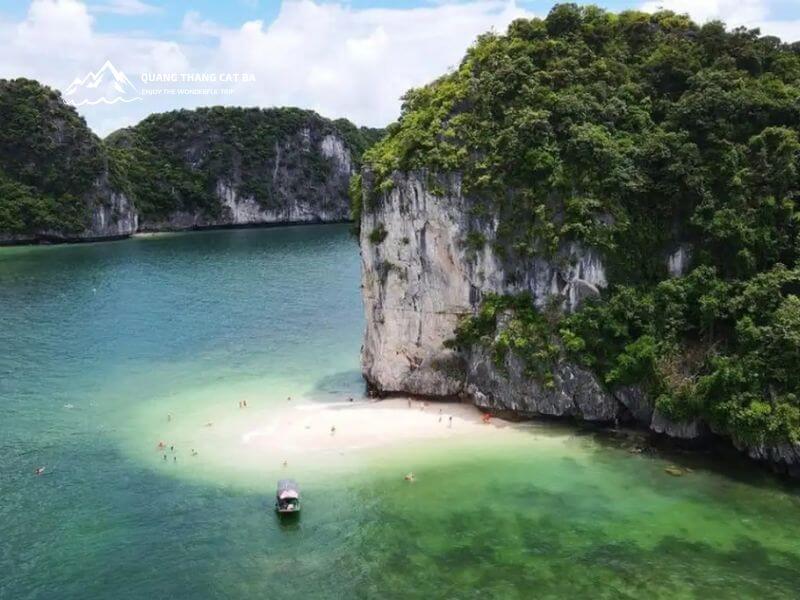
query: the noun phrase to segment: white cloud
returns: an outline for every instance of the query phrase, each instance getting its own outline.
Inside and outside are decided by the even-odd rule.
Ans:
[[[188,11],[184,16],[181,31],[188,36],[192,36],[203,37],[201,36],[218,37],[224,33],[224,29],[212,21],[202,18],[198,12],[194,11]]]
[[[249,22],[234,30],[227,30],[219,36],[219,47],[214,56],[215,66],[222,70],[256,73],[257,84],[242,84],[239,97],[246,102],[307,106],[329,116],[346,116],[362,124],[385,125],[398,116],[399,99],[408,88],[429,82],[460,61],[466,49],[479,34],[493,28],[503,31],[513,18],[534,16],[511,1],[486,0],[402,10],[386,9],[356,10],[341,4],[322,4],[306,0],[284,3],[276,20],[267,26],[261,21]]]
[[[249,21],[236,28],[225,28],[192,11],[187,12],[175,41],[142,38],[134,35],[101,35],[95,30],[90,8],[78,0],[33,0],[25,21],[8,31],[0,25],[0,45],[10,49],[0,68],[0,76],[28,76],[63,90],[75,78],[100,67],[108,58],[135,82],[140,72],[168,72],[253,73],[257,82],[239,83],[231,96],[146,98],[130,105],[80,107],[92,127],[105,135],[114,124],[131,123],[151,112],[215,103],[255,106],[297,106],[314,109],[329,117],[347,117],[359,124],[386,125],[399,115],[400,97],[408,88],[429,82],[460,61],[466,48],[479,34],[493,28],[502,31],[514,17],[533,16],[511,0],[484,0],[439,4],[413,9],[355,9],[344,3],[303,0],[284,1],[274,22]],[[137,2],[107,1],[104,6],[134,6]]]
[[[643,4],[642,9],[651,13],[661,9],[671,10],[675,12],[689,14],[695,21],[702,23],[712,20],[723,20],[730,28],[742,26],[761,29],[763,34],[775,35],[788,42],[800,40],[800,20],[789,20],[779,21],[770,18],[770,8],[771,4],[769,0],[650,0]]]
[[[161,12],[161,8],[157,6],[138,0],[109,0],[101,4],[95,4],[90,6],[90,10],[95,13],[107,13],[126,16],[134,16],[150,14]]]
[[[39,45],[49,45],[51,49],[66,47],[70,51],[88,43],[92,36],[92,18],[89,14],[85,5],[75,0],[37,0],[32,2],[25,20],[17,26],[17,36],[13,40],[16,44],[29,48],[33,48]]]
[[[80,109],[90,125],[103,135],[119,124],[130,124],[153,112],[211,104],[255,106],[301,106],[331,117],[344,116],[360,124],[382,126],[398,117],[401,95],[409,88],[426,84],[460,62],[465,50],[478,35],[492,28],[502,32],[513,18],[534,16],[513,0],[470,0],[459,2],[433,2],[423,7],[403,9],[357,9],[344,0],[284,0],[274,22],[248,21],[235,28],[221,26],[190,10],[185,14],[181,30],[159,40],[137,32],[105,34],[98,32],[93,12],[99,7],[149,7],[149,2],[125,0],[98,0],[91,6],[80,0],[32,0],[26,17],[18,22],[0,21],[1,77],[31,77],[63,91],[75,77],[81,77],[110,60],[138,86],[140,73],[253,73],[257,81],[236,84],[232,95],[216,96],[144,97],[142,101],[124,105],[85,107]],[[732,25],[762,26],[763,31],[791,39],[800,38],[800,27],[795,21],[776,22],[766,8],[768,0],[655,0],[642,5],[654,11],[658,5],[689,14],[701,21],[720,17]]]

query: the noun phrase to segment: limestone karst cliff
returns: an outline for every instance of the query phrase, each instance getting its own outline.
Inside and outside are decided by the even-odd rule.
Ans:
[[[22,243],[43,240],[55,241],[101,239],[124,237],[136,231],[138,223],[131,196],[117,182],[114,167],[101,140],[96,137],[72,108],[65,104],[58,93],[32,80],[0,80],[0,243]]]
[[[359,163],[362,152],[375,140],[380,131],[356,127],[346,120],[331,121],[309,111],[294,108],[262,109],[216,107],[152,115],[134,127],[115,132],[106,140],[113,154],[127,174],[140,216],[140,228],[144,230],[182,229],[276,223],[334,222],[349,220],[348,182]]]
[[[0,80],[0,243],[19,243],[98,240],[125,237],[136,232],[270,224],[344,221],[350,218],[348,191],[349,178],[359,166],[361,155],[382,133],[377,129],[359,128],[344,119],[328,120],[311,111],[292,108],[256,109],[217,107],[152,115],[137,125],[115,132],[103,141],[93,134],[72,106],[67,105],[57,92],[28,79]]]
[[[526,374],[518,358],[510,354],[501,370],[479,346],[462,353],[447,346],[461,320],[477,311],[485,294],[529,293],[541,308],[553,297],[563,298],[564,310],[575,310],[584,296],[598,294],[607,284],[604,266],[597,253],[574,242],[564,245],[553,259],[537,257],[513,265],[513,272],[488,244],[476,250],[465,243],[469,233],[477,230],[475,220],[470,217],[470,200],[464,196],[458,176],[442,179],[438,189],[448,191],[444,196],[431,193],[422,172],[395,176],[392,190],[375,203],[375,208],[364,212],[361,223],[362,285],[367,321],[363,350],[364,375],[370,386],[382,393],[404,392],[429,396],[463,396],[488,409],[513,411],[521,415],[573,416],[596,421],[614,422],[623,408],[590,372],[565,360],[558,363],[554,385],[547,387]],[[479,231],[489,239],[495,236],[497,223],[491,220]],[[369,194],[370,177],[365,180]]]
[[[516,20],[505,35],[482,35],[458,68],[429,85],[407,93],[400,121],[388,127],[388,135],[367,153],[361,177],[354,180],[355,212],[359,212],[366,328],[362,357],[364,376],[375,394],[410,393],[436,397],[461,396],[484,408],[527,416],[559,416],[600,422],[635,421],[657,433],[681,439],[726,438],[744,452],[783,471],[800,475],[800,229],[796,201],[800,194],[800,137],[797,107],[800,57],[793,47],[753,31],[727,31],[721,22],[700,26],[672,12],[611,14],[596,7],[557,5],[546,19]]]

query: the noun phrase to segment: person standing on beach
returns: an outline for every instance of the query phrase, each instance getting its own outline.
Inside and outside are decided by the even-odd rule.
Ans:
[[[449,416],[449,423],[448,427],[451,428],[452,428],[452,423],[453,417],[451,416]]]

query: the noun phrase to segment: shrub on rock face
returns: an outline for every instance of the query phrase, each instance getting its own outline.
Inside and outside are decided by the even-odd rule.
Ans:
[[[383,242],[386,238],[388,234],[387,230],[385,228],[382,224],[380,224],[370,232],[369,237],[370,242],[374,244],[379,244]]]
[[[800,53],[776,39],[743,28],[727,31],[719,21],[700,26],[673,12],[613,14],[597,8],[566,4],[555,7],[547,18],[513,22],[505,35],[485,34],[471,47],[458,68],[429,85],[406,93],[400,120],[389,128],[387,137],[364,155],[374,179],[366,195],[390,187],[394,170],[439,174],[458,172],[476,224],[495,237],[464,242],[476,253],[484,243],[513,265],[531,256],[551,257],[562,244],[575,241],[599,250],[608,268],[610,288],[555,324],[564,352],[596,371],[609,386],[643,384],[663,414],[681,419],[699,417],[749,443],[800,440],[800,374],[796,328],[800,288],[800,180],[798,172],[800,157]],[[550,335],[515,301],[510,309],[525,326],[511,328],[503,340],[496,335],[475,335],[487,345],[519,348],[535,360]],[[675,247],[691,247],[691,260],[680,279],[670,279],[666,260]],[[455,333],[462,339],[486,320],[483,310]]]

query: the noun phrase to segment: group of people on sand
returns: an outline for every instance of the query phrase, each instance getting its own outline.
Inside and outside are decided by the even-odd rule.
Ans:
[[[484,413],[481,418],[481,419],[484,424],[490,424],[492,416],[490,413]],[[438,422],[442,422],[443,417],[443,413],[442,408],[438,410],[439,415]],[[423,401],[421,404],[420,410],[424,410],[428,405],[428,401]],[[448,427],[452,428],[453,418],[451,414],[448,418]],[[412,401],[410,398],[406,401],[408,402],[408,407],[412,409]]]
[[[453,416],[449,414],[448,419],[448,427],[452,429],[453,421]],[[423,401],[420,406],[420,410],[424,411],[428,405],[428,401]],[[439,409],[439,413],[438,422],[442,423],[443,417],[442,409]],[[408,408],[412,408],[412,399],[407,399],[408,404]]]

